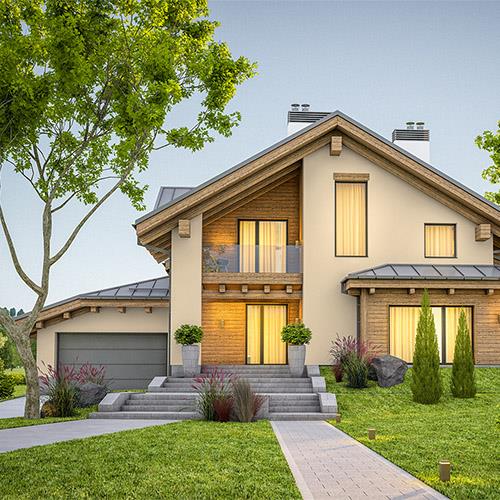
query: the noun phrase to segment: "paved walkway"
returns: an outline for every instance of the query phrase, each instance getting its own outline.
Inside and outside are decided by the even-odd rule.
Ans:
[[[169,420],[95,419],[86,419],[84,420],[72,421],[57,423],[22,427],[11,429],[0,430],[0,453],[19,449],[65,441],[102,435],[126,430],[137,429],[157,425],[167,424],[173,422]]]
[[[6,401],[0,402],[0,418],[7,418],[20,417],[24,415],[25,397],[21,397],[13,399]]]
[[[368,448],[326,422],[274,421],[272,425],[299,488],[305,500],[334,498],[338,500],[345,499],[390,499],[397,500],[445,499],[447,498]]]

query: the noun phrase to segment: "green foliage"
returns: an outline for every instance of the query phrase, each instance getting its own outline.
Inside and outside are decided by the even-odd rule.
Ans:
[[[10,398],[14,393],[15,385],[14,381],[11,376],[4,372],[5,371],[0,371],[0,400]]]
[[[351,353],[344,361],[342,367],[347,380],[348,387],[360,389],[361,388],[366,388],[368,384],[368,365],[365,359],[355,353]]]
[[[477,389],[475,379],[474,362],[471,343],[471,340],[465,313],[462,309],[459,320],[457,337],[455,343],[454,357],[453,362],[451,384],[451,391],[454,396],[460,398],[471,398],[475,397]]]
[[[6,334],[2,332],[2,328],[0,326],[0,360],[4,360],[3,361],[5,368],[10,369],[15,368],[21,365],[21,361],[18,353],[14,343]],[[15,308],[11,308],[9,311],[10,316],[13,317],[20,315],[24,313],[22,309],[17,312]],[[7,310],[6,308],[3,309]]]
[[[243,57],[233,58],[226,43],[216,41],[215,30],[219,23],[206,18],[209,14],[207,0],[169,1],[116,0],[102,1],[74,0],[5,0],[0,3],[0,60],[2,64],[0,75],[0,160],[11,163],[15,171],[26,178],[43,201],[73,197],[85,204],[95,204],[99,198],[99,187],[107,178],[122,181],[119,187],[137,209],[143,208],[144,187],[134,175],[147,168],[149,153],[155,148],[169,145],[195,150],[214,140],[213,132],[228,137],[241,118],[238,112],[226,112],[226,107],[235,94],[238,85],[254,75],[256,66]],[[165,125],[167,116],[179,103],[191,98],[199,100],[201,109],[195,117],[180,115],[181,123],[174,127]]]
[[[26,385],[26,378],[24,372],[16,371],[15,372],[11,372],[8,374],[9,376],[13,381],[15,385]]]
[[[425,290],[423,295],[422,302],[417,330],[413,360],[413,375],[411,387],[414,401],[424,404],[435,404],[440,400],[442,393],[442,386],[439,368],[440,363],[438,346],[435,330],[434,319],[430,305],[430,298],[427,290]]]
[[[289,324],[283,327],[281,334],[282,341],[291,345],[302,345],[307,344],[310,342],[312,335],[311,330],[305,326],[302,322],[295,323]]]
[[[195,344],[201,342],[203,335],[203,331],[201,327],[196,325],[191,325],[185,324],[178,327],[174,334],[174,337],[177,343],[183,345],[190,345]]]
[[[484,131],[482,135],[478,136],[475,141],[478,147],[490,153],[490,157],[493,163],[482,172],[482,177],[495,185],[500,184],[500,120],[498,123],[498,129],[496,132],[488,131]],[[484,195],[490,200],[497,204],[500,204],[500,191],[488,192]]]

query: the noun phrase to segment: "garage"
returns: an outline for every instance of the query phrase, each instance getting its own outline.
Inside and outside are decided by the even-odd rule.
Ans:
[[[144,389],[155,376],[166,375],[167,351],[167,333],[74,333],[66,332],[58,334],[57,340],[58,346],[57,350],[58,354],[57,360],[59,365],[73,365],[77,369],[83,364],[88,362],[92,364],[105,367],[106,378],[111,389]]]

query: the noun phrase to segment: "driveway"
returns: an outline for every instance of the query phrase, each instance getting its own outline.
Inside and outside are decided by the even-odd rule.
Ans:
[[[121,431],[143,428],[151,426],[167,424],[173,422],[168,420],[153,420],[97,419],[82,420],[40,425],[22,427],[11,429],[0,430],[0,453],[37,446],[113,433]]]

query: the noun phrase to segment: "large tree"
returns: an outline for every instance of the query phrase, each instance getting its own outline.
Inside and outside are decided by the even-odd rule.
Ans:
[[[238,112],[228,113],[225,108],[241,83],[254,74],[254,66],[245,57],[233,58],[226,44],[214,40],[214,31],[218,23],[208,20],[207,0],[1,0],[0,5],[0,169],[11,168],[20,179],[27,182],[41,202],[42,240],[43,250],[36,277],[29,275],[20,259],[5,213],[0,203],[0,222],[15,270],[24,284],[34,292],[36,299],[32,310],[24,321],[15,322],[8,313],[0,309],[0,325],[15,343],[26,371],[27,385],[26,418],[39,418],[39,392],[37,368],[30,347],[30,334],[48,295],[51,270],[67,251],[91,216],[118,190],[126,195],[136,209],[143,209],[144,187],[137,181],[137,173],[148,168],[148,157],[153,150],[171,145],[196,150],[212,140],[214,132],[228,137],[240,118]],[[86,207],[85,215],[75,225],[57,249],[52,242],[56,214],[62,213],[72,203],[79,203]],[[192,97],[199,101],[199,113],[178,127],[169,126],[167,119],[170,111],[179,103]]]
[[[488,131],[484,131],[483,134],[476,138],[476,145],[480,148],[490,153],[490,157],[493,163],[493,164],[483,170],[482,175],[484,179],[489,181],[494,185],[500,185],[500,120],[498,123],[498,129],[496,132]],[[485,193],[486,198],[495,203],[500,205],[500,189],[495,191],[490,191]]]

